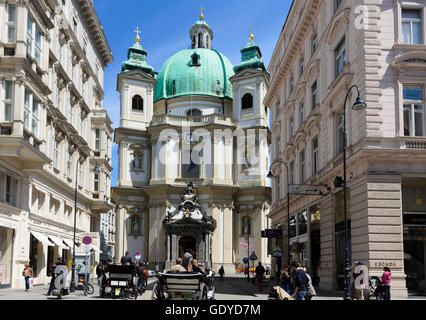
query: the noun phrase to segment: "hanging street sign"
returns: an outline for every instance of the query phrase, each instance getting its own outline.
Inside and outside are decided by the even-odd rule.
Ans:
[[[272,257],[278,259],[282,257],[283,257],[283,255],[282,250],[278,247],[277,247],[273,250],[272,255]]]

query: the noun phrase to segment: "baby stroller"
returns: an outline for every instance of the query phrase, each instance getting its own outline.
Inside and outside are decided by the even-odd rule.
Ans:
[[[268,299],[269,300],[295,300],[293,297],[288,294],[285,290],[278,286],[276,286],[275,285],[269,294]]]
[[[381,281],[379,277],[377,276],[370,276],[369,279],[369,285],[368,294],[366,294],[366,300],[371,300],[372,297],[375,297],[376,300],[379,300],[379,296],[381,295],[382,286],[381,285]]]

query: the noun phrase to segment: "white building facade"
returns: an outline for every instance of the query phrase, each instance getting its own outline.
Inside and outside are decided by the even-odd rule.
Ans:
[[[110,211],[110,191],[112,127],[106,111],[102,109],[103,93],[103,73],[106,66],[112,62],[112,55],[91,0],[50,0],[16,1],[0,1],[0,75],[1,79],[0,124],[0,287],[24,288],[22,277],[23,264],[28,263],[34,268],[34,284],[47,284],[50,280],[50,265],[61,255],[69,265],[72,257],[74,215],[74,195],[77,188],[76,232],[78,241],[82,232],[99,232],[100,214]],[[94,239],[97,250],[95,259],[99,259],[99,239]],[[93,172],[97,165],[100,173]]]
[[[349,88],[356,83],[368,107],[360,112],[350,109],[356,98],[356,90],[351,91],[346,108],[348,213],[350,233],[352,269],[354,260],[362,260],[372,275],[382,276],[384,265],[392,270],[392,297],[403,298],[410,294],[425,294],[426,224],[426,121],[424,109],[426,75],[426,56],[425,1],[386,0],[382,1],[346,0],[321,1],[317,0],[294,1],[278,41],[268,69],[271,74],[271,86],[264,101],[273,111],[272,134],[273,158],[285,161],[289,168],[289,178],[285,166],[279,163],[274,165],[273,206],[269,215],[273,225],[287,230],[287,181],[291,184],[327,185],[330,189],[321,196],[290,196],[290,257],[307,265],[314,277],[315,284],[324,289],[343,289],[344,248],[343,199],[342,188],[336,188],[333,182],[337,176],[343,177],[343,129],[342,114],[345,97]],[[283,247],[287,248],[287,238],[283,238]]]

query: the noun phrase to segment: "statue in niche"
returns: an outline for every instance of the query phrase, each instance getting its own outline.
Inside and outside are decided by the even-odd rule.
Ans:
[[[132,164],[133,169],[137,169],[138,170],[142,169],[142,156],[141,152],[137,151],[134,151],[133,155],[133,159]]]
[[[133,215],[131,218],[130,223],[130,233],[133,234],[139,233],[139,217],[137,215]]]
[[[243,235],[250,235],[250,231],[251,227],[250,218],[248,216],[244,216],[242,220],[242,229]]]

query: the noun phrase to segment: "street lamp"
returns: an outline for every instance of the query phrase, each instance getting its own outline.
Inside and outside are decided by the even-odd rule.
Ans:
[[[272,166],[276,163],[280,163],[284,164],[287,170],[287,211],[288,215],[287,220],[287,265],[290,266],[290,188],[290,183],[289,168],[287,164],[287,163],[282,160],[278,159],[279,160],[276,160],[271,164],[270,169],[266,177],[272,179],[274,176],[272,170]]]
[[[74,218],[73,239],[73,248],[72,267],[72,271],[70,288],[70,292],[75,292],[75,257],[76,235],[76,223],[77,209],[78,179],[78,165],[80,161],[81,157],[77,160],[76,169],[75,189],[74,210]],[[88,156],[94,160],[96,164],[94,169],[92,170],[96,173],[100,172],[97,161],[93,156],[90,155]]]
[[[350,276],[351,266],[349,258],[349,241],[347,219],[347,187],[346,164],[346,151],[347,147],[346,126],[346,103],[349,95],[352,89],[356,87],[358,95],[355,102],[352,107],[353,110],[358,111],[366,108],[366,104],[360,95],[360,88],[356,85],[354,85],[349,88],[344,102],[343,113],[343,129],[344,133],[343,152],[343,166],[344,176],[343,180],[344,202],[344,227],[345,249],[345,257],[344,280],[345,278],[344,299],[346,300],[350,300],[349,286],[350,282]]]

